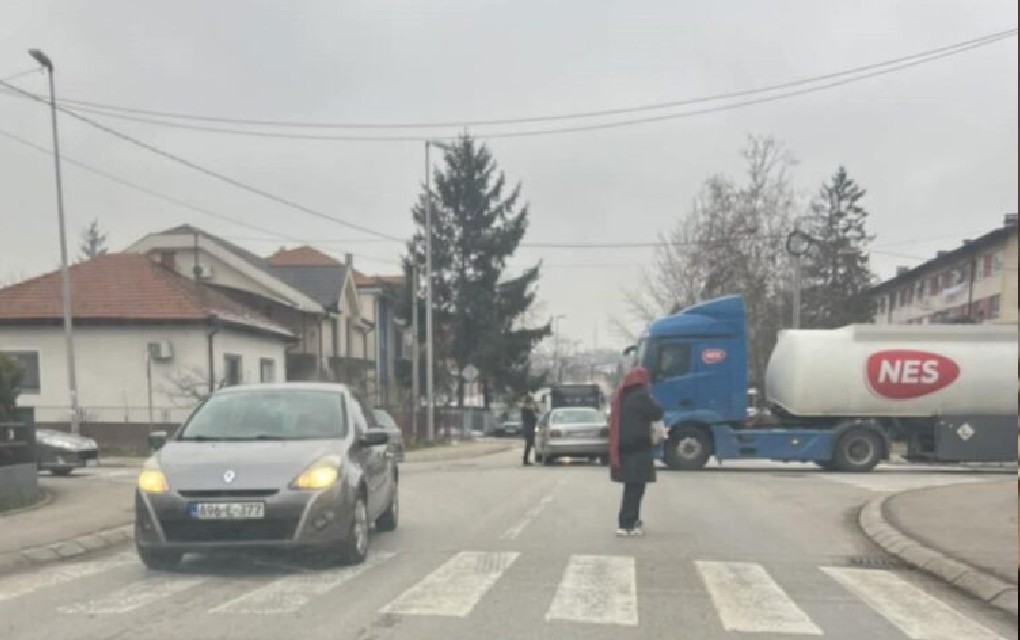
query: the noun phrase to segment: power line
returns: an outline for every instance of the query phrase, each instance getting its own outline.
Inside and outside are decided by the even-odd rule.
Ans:
[[[396,129],[460,128],[476,126],[499,126],[559,121],[623,115],[688,106],[793,88],[910,62],[921,63],[936,59],[943,54],[950,55],[1015,36],[1018,30],[1014,28],[924,51],[821,75],[807,77],[762,87],[687,99],[635,106],[540,116],[452,121],[377,123],[333,123],[234,118],[172,112],[130,107],[85,100],[64,99],[59,102],[76,106],[82,110],[114,117],[116,113],[238,125],[301,128],[372,129],[381,130]],[[179,124],[161,123],[167,126],[185,126]],[[136,120],[156,124],[160,121]],[[216,131],[227,132],[219,129],[209,128]]]
[[[90,119],[64,107],[57,106],[60,111],[80,121],[141,148],[236,187],[315,217],[373,236],[396,241],[402,241],[402,239],[319,211],[240,181],[181,157]],[[1,80],[0,84],[39,102],[48,103],[48,101]]]
[[[39,72],[43,68],[39,67],[29,69],[25,70],[13,74],[4,78],[0,78],[1,81],[9,82],[19,78],[30,74]]]
[[[489,139],[520,138],[606,130],[687,118],[733,110],[810,94],[889,74],[988,45],[1016,34],[1014,29],[1009,36],[999,36],[966,46],[860,75],[855,75],[835,81],[758,98],[689,111],[585,125],[563,127],[486,133],[478,134],[478,137]],[[195,131],[252,137],[313,141],[384,142],[421,142],[438,136],[321,134],[305,134],[247,130],[169,122],[148,118],[109,114],[103,115],[156,126]]]

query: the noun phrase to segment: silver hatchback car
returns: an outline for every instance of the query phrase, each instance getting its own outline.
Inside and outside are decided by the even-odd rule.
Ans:
[[[362,407],[344,385],[301,383],[232,387],[215,393],[171,436],[155,433],[152,444],[159,450],[147,461],[137,481],[135,538],[138,555],[149,568],[173,569],[185,553],[244,548],[276,548],[308,550],[327,558],[350,563],[362,562],[368,551],[370,525],[374,522],[377,530],[394,530],[398,522],[398,472],[384,429],[370,429]]]
[[[558,457],[582,457],[600,461],[604,463],[608,462],[609,433],[606,414],[597,409],[585,407],[563,407],[554,409],[544,415],[539,422],[536,435],[536,459],[547,464],[553,463]]]

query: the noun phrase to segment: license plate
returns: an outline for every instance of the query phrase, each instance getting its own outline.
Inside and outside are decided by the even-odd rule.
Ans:
[[[189,508],[190,518],[202,520],[240,520],[261,519],[265,518],[265,502],[250,502],[228,503],[216,502],[218,503],[190,503]]]

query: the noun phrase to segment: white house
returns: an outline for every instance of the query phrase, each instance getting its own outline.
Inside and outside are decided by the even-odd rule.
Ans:
[[[143,254],[184,276],[201,282],[287,328],[295,334],[297,342],[287,354],[289,380],[304,380],[336,377],[339,365],[363,369],[374,364],[367,342],[373,326],[362,318],[357,292],[349,273],[349,266],[307,247],[281,252],[266,260],[224,239],[189,225],[183,225],[165,231],[149,234],[129,247],[126,251]]]
[[[184,277],[143,255],[127,253],[105,255],[70,267],[77,389],[83,428],[102,442],[101,426],[119,424],[179,423],[212,386],[285,380],[287,351],[297,341],[293,332],[209,286]],[[66,346],[62,321],[61,274],[53,272],[0,290],[0,351],[22,363],[26,375],[18,405],[33,408],[38,425],[66,425],[71,418]]]

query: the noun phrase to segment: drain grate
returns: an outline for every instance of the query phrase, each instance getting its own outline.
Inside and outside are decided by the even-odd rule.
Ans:
[[[866,569],[882,569],[886,570],[893,569],[902,569],[908,567],[903,562],[895,558],[884,556],[854,556],[846,559],[846,564],[851,567]]]

